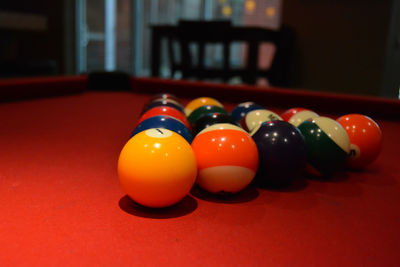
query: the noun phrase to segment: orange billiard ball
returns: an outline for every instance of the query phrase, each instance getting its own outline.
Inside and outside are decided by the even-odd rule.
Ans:
[[[144,206],[157,208],[170,206],[175,204],[181,200],[188,194],[195,182],[197,173],[196,158],[190,145],[185,139],[175,132],[161,128],[152,128],[139,133],[130,139],[123,148],[120,154],[118,162],[118,175],[121,186],[131,199]]]
[[[370,117],[359,114],[349,114],[341,117],[336,120],[343,126],[347,133],[349,137],[350,141],[350,153],[346,163],[348,167],[356,169],[360,169],[368,165],[374,161],[378,156],[381,149],[382,139],[382,133],[380,128],[376,122],[372,119]]]
[[[197,160],[198,170],[197,184],[202,188],[211,193],[235,193],[240,191],[246,187],[254,178],[258,168],[258,151],[255,143],[249,134],[239,127],[231,124],[215,124],[201,131],[195,138],[191,144]]]

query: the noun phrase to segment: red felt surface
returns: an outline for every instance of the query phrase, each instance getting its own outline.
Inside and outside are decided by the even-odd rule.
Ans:
[[[57,98],[40,99],[0,104],[0,203],[0,261],[3,266],[26,265],[121,265],[125,266],[144,265],[176,265],[191,264],[201,266],[234,265],[313,266],[398,266],[400,262],[400,185],[398,157],[400,124],[394,121],[379,120],[384,135],[383,150],[378,160],[363,172],[345,172],[328,181],[304,179],[285,190],[270,190],[251,187],[238,196],[227,199],[212,197],[195,188],[190,195],[175,207],[156,211],[142,208],[130,201],[120,189],[116,173],[116,164],[119,153],[135,124],[143,105],[151,95],[129,92],[88,92]],[[224,102],[230,109],[235,104]]]
[[[37,98],[41,97],[60,96],[84,92],[87,86],[87,76],[81,75],[83,76],[65,76],[43,77],[32,77],[16,79],[0,79],[0,102],[15,100]],[[29,84],[29,86],[25,85]]]

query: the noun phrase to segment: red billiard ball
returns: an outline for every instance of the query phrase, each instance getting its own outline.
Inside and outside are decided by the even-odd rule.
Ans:
[[[347,133],[349,137],[350,141],[350,151],[349,156],[346,163],[348,167],[356,169],[362,168],[368,165],[374,161],[378,156],[381,149],[382,139],[382,133],[379,126],[374,120],[369,117],[359,114],[351,114],[345,115],[336,120],[343,126]]]
[[[184,113],[184,106],[174,100],[170,99],[157,99],[159,100],[155,100],[145,105],[142,111],[142,114],[149,110],[150,109],[156,107],[164,106],[174,108],[178,110],[183,113]]]
[[[171,107],[165,106],[158,106],[160,107],[155,107],[150,109],[143,114],[140,118],[138,124],[147,119],[151,117],[156,116],[164,115],[172,117],[180,121],[181,122],[189,129],[191,128],[189,123],[185,115],[176,109]]]
[[[249,134],[239,127],[231,124],[223,124],[215,124],[201,131],[195,138],[192,143],[192,148],[196,157],[198,168],[198,176],[196,182],[202,188],[211,193],[235,193],[240,191],[250,184],[256,173],[258,166],[258,151],[255,143]]]
[[[296,127],[297,127],[303,122],[309,119],[315,118],[319,116],[318,114],[311,110],[299,107],[300,108],[292,108],[288,110],[281,114],[282,119],[285,121],[290,123]]]

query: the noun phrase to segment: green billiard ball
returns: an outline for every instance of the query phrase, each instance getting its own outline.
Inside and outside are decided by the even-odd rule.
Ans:
[[[228,114],[227,112],[224,108],[217,106],[209,105],[205,105],[196,109],[192,112],[190,114],[188,117],[188,120],[191,125],[192,125],[200,118],[204,115],[206,114],[213,113],[217,113]]]
[[[327,177],[331,176],[333,173],[342,168],[347,158],[350,151],[350,143],[349,138],[344,128],[336,121],[327,117],[318,117],[316,118],[307,120],[298,126],[299,129],[305,138],[308,164],[308,169],[311,173]]]

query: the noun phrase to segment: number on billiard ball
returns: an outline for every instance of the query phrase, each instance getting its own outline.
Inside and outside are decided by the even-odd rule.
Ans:
[[[382,134],[380,128],[376,122],[369,117],[359,114],[351,114],[345,115],[336,120],[343,126],[347,133],[349,137],[351,145],[350,146],[351,151],[347,160],[346,165],[351,168],[358,169],[362,168],[370,164],[377,158],[379,154],[381,149],[382,139]]]
[[[191,134],[189,130],[183,123],[173,117],[162,115],[159,116],[155,116],[148,118],[144,120],[136,126],[136,127],[132,133],[131,136],[132,137],[140,132],[153,128],[164,128],[175,132],[184,137],[187,142],[191,143],[193,139]]]

